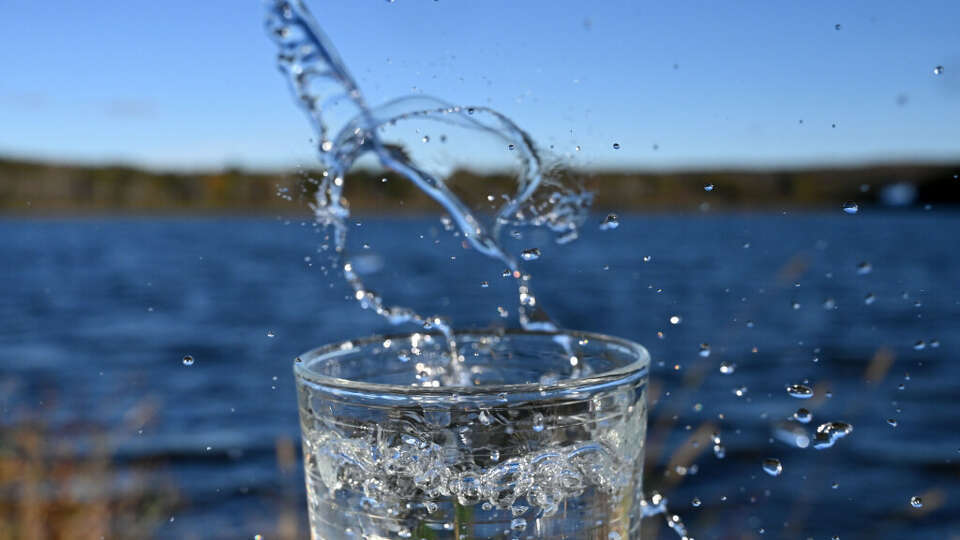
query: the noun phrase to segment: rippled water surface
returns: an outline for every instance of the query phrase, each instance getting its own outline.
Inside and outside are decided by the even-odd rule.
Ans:
[[[960,215],[942,212],[844,214],[840,209],[828,214],[619,216],[619,227],[601,230],[601,214],[576,245],[558,246],[530,231],[507,247],[515,253],[538,246],[542,257],[522,263],[538,279],[538,301],[565,327],[620,335],[647,345],[653,357],[646,486],[665,494],[697,538],[948,538],[958,530],[960,425],[952,404],[960,394],[960,369],[955,358],[960,337],[960,255],[956,252]],[[150,466],[148,489],[172,485],[177,499],[152,530],[160,538],[238,538],[274,532],[283,518],[305,532],[306,513],[301,471],[286,458],[299,439],[291,360],[298,353],[327,342],[398,329],[343,297],[352,293],[337,275],[327,276],[314,264],[316,239],[309,221],[247,218],[8,220],[0,222],[0,280],[0,427],[6,435],[30,421],[43,424],[50,452],[91,453],[90,432],[108,451],[114,491],[133,490],[129,472]],[[435,218],[360,219],[352,234],[365,280],[405,305],[449,315],[457,326],[516,323],[515,288],[493,261],[464,248]],[[829,448],[815,450],[817,425],[843,421],[855,429]],[[648,521],[649,537],[671,538],[658,519]]]

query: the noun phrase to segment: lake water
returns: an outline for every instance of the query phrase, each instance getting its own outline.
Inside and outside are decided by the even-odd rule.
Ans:
[[[561,326],[627,337],[646,345],[653,358],[646,489],[660,489],[697,538],[949,538],[960,530],[960,420],[952,407],[960,393],[960,366],[956,359],[960,329],[960,214],[939,211],[845,215],[839,210],[826,214],[772,214],[623,215],[620,227],[607,232],[589,225],[580,241],[556,247],[529,231],[510,248],[541,247],[542,259],[524,264],[534,277],[539,301]],[[300,464],[289,459],[299,437],[291,362],[296,354],[324,343],[380,332],[405,331],[358,307],[340,276],[323,276],[313,226],[297,219],[211,218],[7,219],[0,222],[0,430],[0,454],[10,447],[15,428],[29,424],[43,432],[43,447],[49,455],[109,455],[110,492],[118,499],[146,493],[157,511],[115,510],[154,517],[148,533],[157,538],[278,538],[276,531],[305,534],[306,513]],[[457,326],[485,326],[496,321],[515,327],[515,288],[494,262],[462,248],[435,218],[362,219],[350,235],[367,281],[389,301],[451,316]],[[854,424],[854,432],[827,450],[801,449],[774,438],[775,428],[801,406],[814,414],[807,430],[837,419]],[[784,385],[807,382],[815,391],[812,400],[790,398]],[[645,524],[650,538],[672,538],[656,517]],[[784,472],[773,478],[761,468],[765,458],[779,458]],[[719,431],[726,457],[715,457],[711,432]],[[720,362],[737,364],[733,374],[720,373]],[[0,499],[13,500],[17,493],[0,489]],[[496,307],[507,308],[512,318],[500,319]],[[920,509],[909,504],[913,495],[924,498]],[[181,359],[189,353],[196,361],[188,368]]]

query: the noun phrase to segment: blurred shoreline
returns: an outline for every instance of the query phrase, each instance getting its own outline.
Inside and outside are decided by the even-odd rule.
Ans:
[[[851,200],[862,206],[908,207],[927,204],[957,206],[960,202],[960,164],[899,163],[845,167],[680,171],[564,171],[584,179],[584,186],[595,194],[594,210],[662,212],[708,210],[761,211],[833,209]],[[124,165],[74,165],[4,158],[0,157],[0,216],[77,217],[108,215],[151,216],[238,215],[305,215],[312,185],[304,179],[319,176],[319,171],[254,172],[237,169],[190,172],[153,171]],[[356,170],[347,178],[346,187],[351,209],[360,214],[412,215],[438,212],[439,206],[403,178],[382,171]],[[505,173],[480,173],[458,169],[446,181],[467,204],[492,207],[488,196],[511,192],[515,189],[512,176]]]

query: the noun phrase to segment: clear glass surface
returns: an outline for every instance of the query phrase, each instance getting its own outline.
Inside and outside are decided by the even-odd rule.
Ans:
[[[297,358],[295,364],[312,538],[325,540],[362,539],[469,540],[511,538],[606,540],[639,539],[642,510],[642,467],[646,426],[646,387],[649,359],[645,348],[626,340],[586,332],[459,332],[457,361],[451,364],[449,348],[442,336],[419,333],[401,336],[381,336],[318,348]]]

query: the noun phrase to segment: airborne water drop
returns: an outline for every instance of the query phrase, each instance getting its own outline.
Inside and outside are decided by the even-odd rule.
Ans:
[[[768,474],[775,477],[780,475],[783,469],[782,465],[779,459],[775,458],[768,458],[763,461],[762,469]]]

